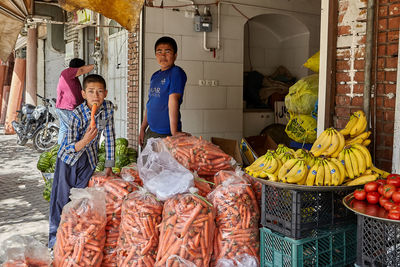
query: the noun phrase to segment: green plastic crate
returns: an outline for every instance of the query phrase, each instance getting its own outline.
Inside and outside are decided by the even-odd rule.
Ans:
[[[261,267],[268,266],[268,267],[277,266],[287,267],[288,266],[298,267],[309,266],[344,266],[355,263],[356,259],[357,245],[357,224],[351,224],[326,230],[319,230],[314,236],[302,239],[293,239],[274,232],[267,228],[260,228],[260,249]]]

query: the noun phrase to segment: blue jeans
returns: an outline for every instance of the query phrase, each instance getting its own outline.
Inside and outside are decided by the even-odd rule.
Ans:
[[[59,119],[60,125],[58,139],[58,144],[61,144],[64,138],[67,133],[69,120],[72,113],[72,111],[71,110],[59,109],[57,107],[56,111]]]

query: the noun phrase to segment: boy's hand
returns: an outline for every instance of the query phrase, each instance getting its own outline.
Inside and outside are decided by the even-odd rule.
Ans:
[[[112,176],[114,174],[111,167],[108,167],[104,169],[105,171],[105,175],[108,176]]]
[[[83,141],[84,139],[86,144],[87,144],[91,142],[97,135],[98,131],[97,128],[93,127],[95,128],[89,127],[86,132],[83,138]]]

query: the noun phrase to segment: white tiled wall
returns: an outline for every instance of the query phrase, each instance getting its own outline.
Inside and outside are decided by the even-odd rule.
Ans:
[[[184,101],[181,107],[183,130],[208,139],[213,136],[234,139],[241,139],[243,131],[243,104],[242,100],[243,90],[244,25],[248,21],[229,4],[221,4],[221,49],[214,54],[203,49],[203,33],[198,33],[193,30],[193,19],[185,16],[185,10],[193,10],[192,7],[180,7],[175,10],[145,7],[144,77],[144,103],[146,103],[150,76],[159,69],[154,54],[154,43],[160,37],[166,35],[173,37],[178,42],[178,56],[176,64],[184,69],[188,77],[184,97]],[[266,13],[279,12],[280,9],[268,9],[271,8],[285,8],[318,14],[321,10],[309,6],[310,2],[319,2],[319,0],[304,0],[292,1],[260,0],[237,0],[243,4],[262,5],[269,8],[251,7],[242,5],[235,5],[239,10],[249,18]],[[208,34],[207,43],[208,47],[215,47],[217,43],[217,8],[213,5],[211,9],[213,20],[213,32]],[[219,86],[199,86],[199,80],[217,80]],[[183,1],[164,0],[164,6],[173,5],[182,5],[187,3]],[[197,0],[197,4],[214,2],[210,0]],[[159,5],[161,1],[155,0],[154,4]],[[203,12],[202,5],[199,10]]]

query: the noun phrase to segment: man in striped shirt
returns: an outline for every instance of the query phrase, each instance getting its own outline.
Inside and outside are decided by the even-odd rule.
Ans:
[[[105,166],[106,175],[111,175],[115,161],[114,157],[115,145],[114,118],[113,120],[114,110],[113,103],[105,99],[107,93],[105,80],[99,75],[92,74],[86,77],[83,82],[83,86],[82,95],[85,101],[74,109],[69,121],[67,133],[63,140],[59,150],[56,165],[50,203],[49,228],[49,240],[48,247],[51,248],[55,245],[57,229],[59,225],[62,209],[68,203],[70,190],[72,188],[85,188],[97,165],[97,155],[101,133],[103,133],[105,140],[106,157]],[[91,127],[91,111],[94,103],[98,106],[95,116],[95,127]]]

